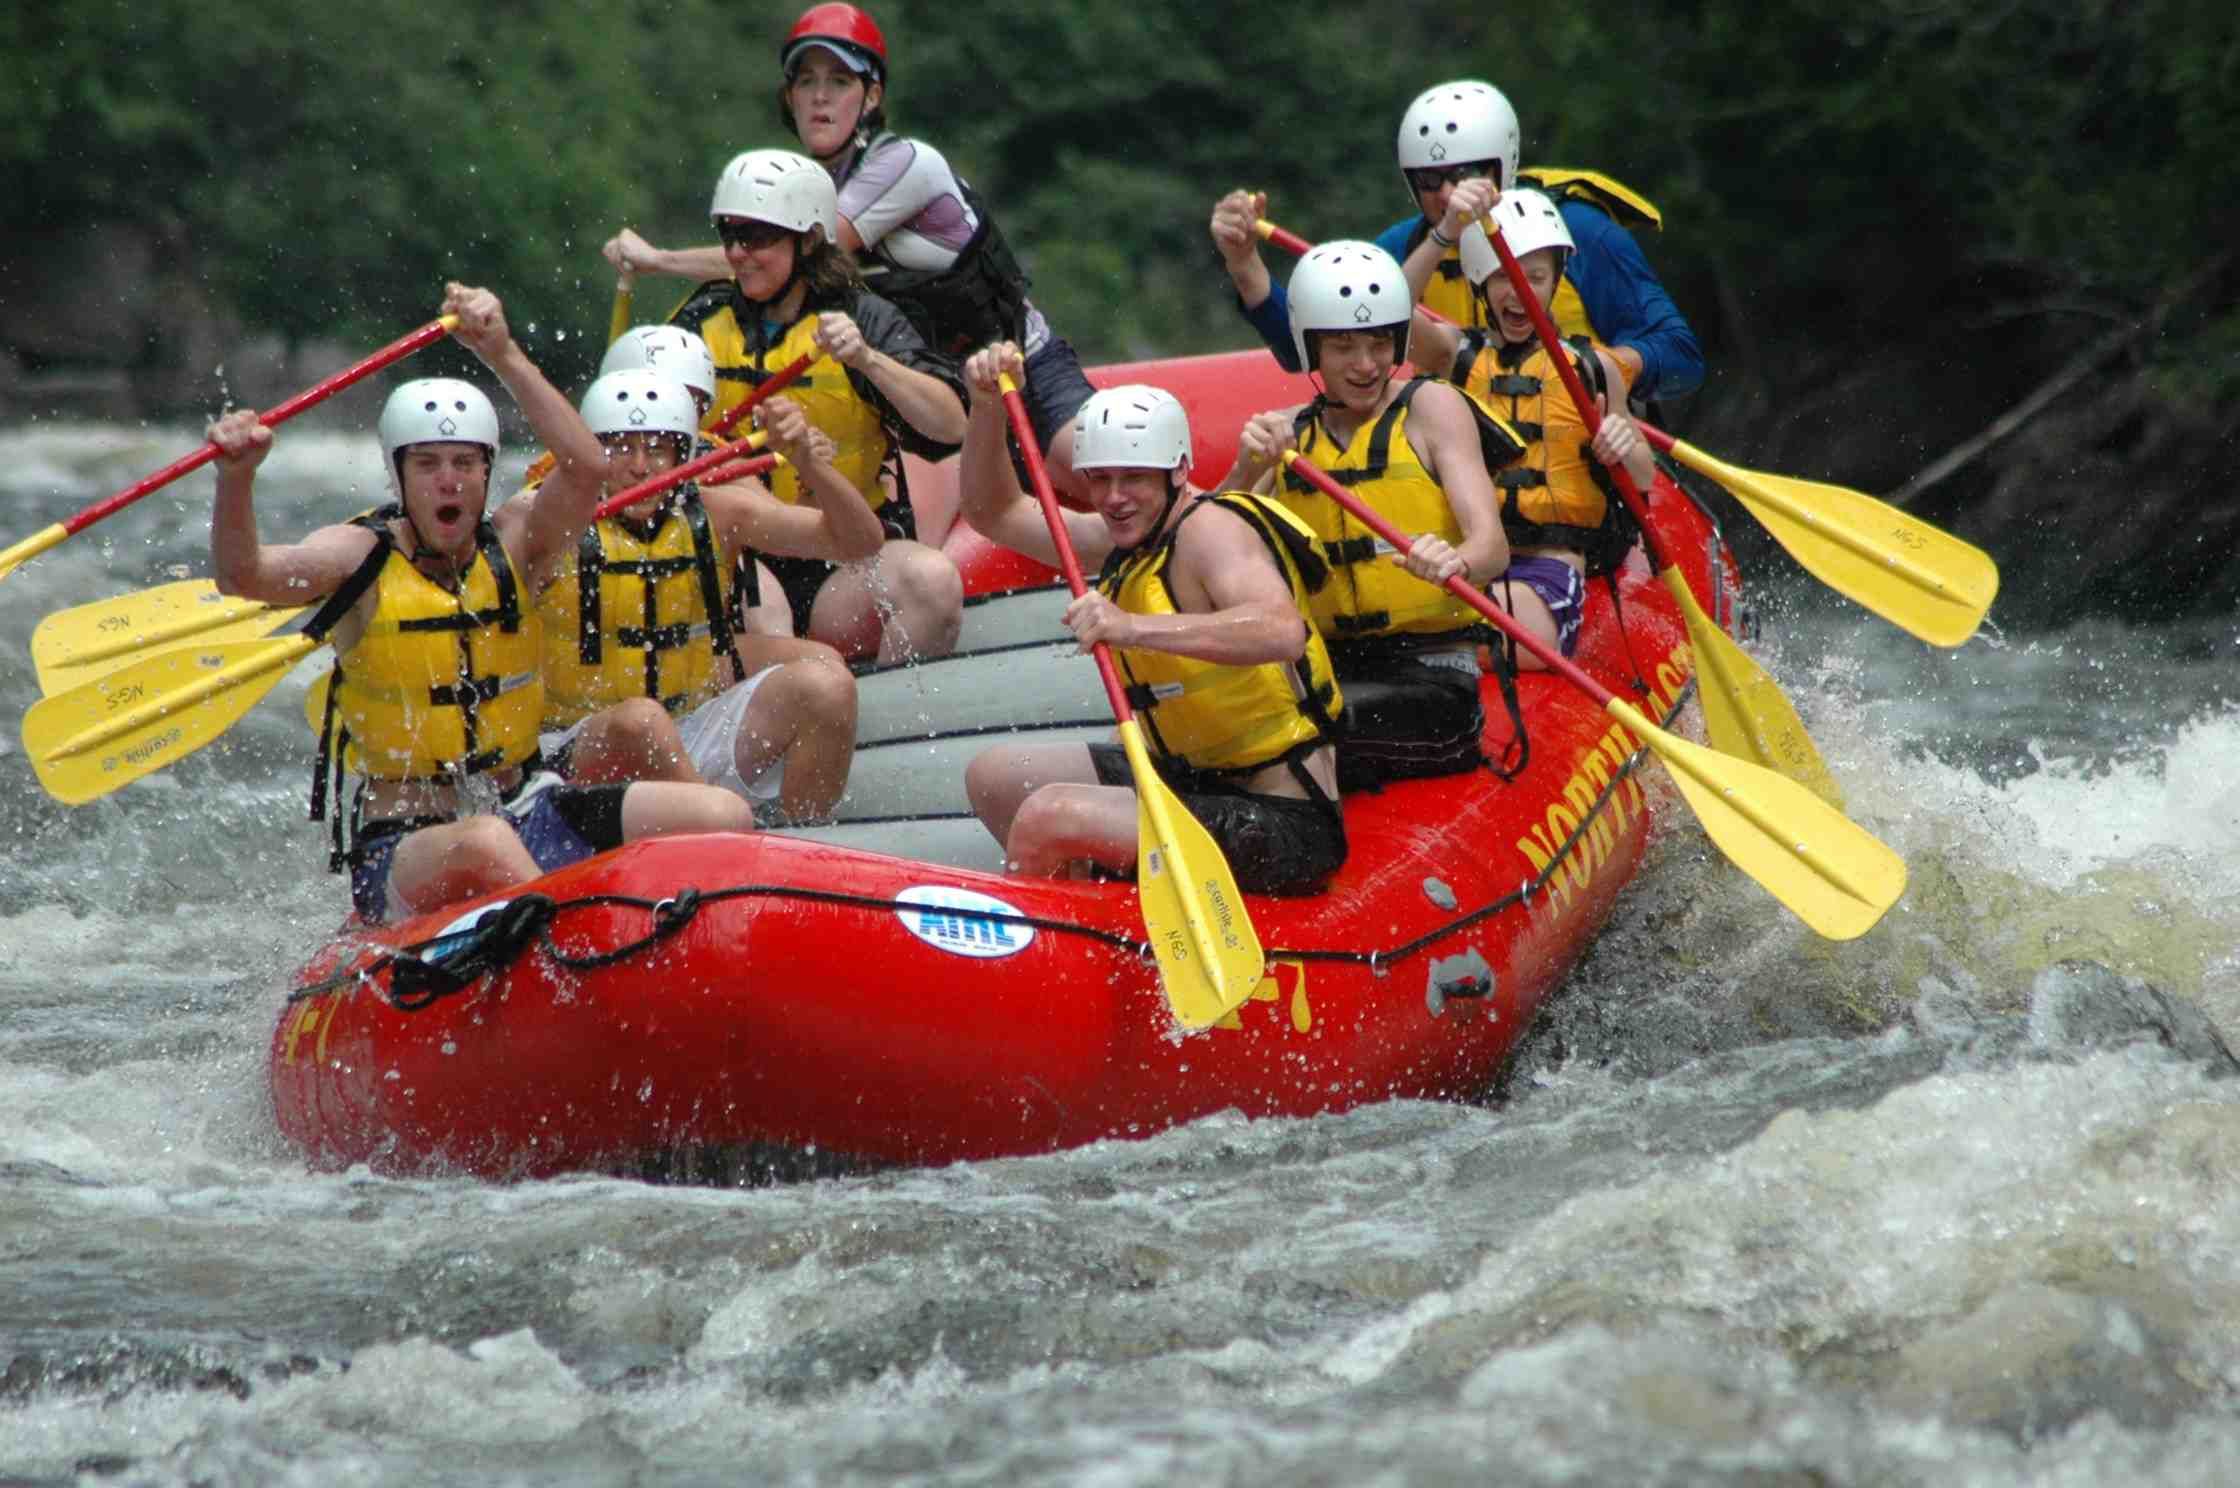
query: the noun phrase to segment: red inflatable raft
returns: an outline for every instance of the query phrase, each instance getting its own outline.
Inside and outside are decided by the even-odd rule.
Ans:
[[[632,845],[550,875],[513,894],[372,931],[349,926],[304,967],[277,1019],[269,1059],[277,1126],[314,1164],[520,1177],[583,1169],[702,1177],[1021,1154],[1156,1130],[1223,1109],[1301,1117],[1395,1097],[1469,1097],[1489,1085],[1547,992],[1583,952],[1639,864],[1649,820],[1635,741],[1583,695],[1543,673],[1519,680],[1529,760],[1512,781],[1485,770],[1346,798],[1351,859],[1324,895],[1247,901],[1272,967],[1252,1000],[1216,1028],[1184,1037],[1168,1012],[1131,885],[1011,877],[963,801],[963,763],[1006,729],[1098,739],[1111,729],[1093,666],[1056,636],[1063,595],[1037,570],[961,531],[951,544],[975,592],[958,656],[862,678],[861,745],[842,822],[814,832],[674,838]],[[1605,584],[1593,584],[1577,662],[1604,685],[1668,720],[1687,694],[1692,658],[1668,593],[1642,570],[1621,577],[1622,629]],[[1193,415],[1200,475],[1218,476],[1246,415],[1301,399],[1303,383],[1257,352],[1100,369],[1097,382],[1154,381],[1175,390]],[[1731,573],[1710,521],[1684,493],[1660,480],[1651,517],[1711,615],[1732,611]],[[1489,757],[1500,758],[1513,730],[1491,677],[1486,678]]]

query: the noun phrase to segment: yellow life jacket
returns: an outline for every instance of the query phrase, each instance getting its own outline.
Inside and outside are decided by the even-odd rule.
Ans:
[[[1489,324],[1483,304],[1464,274],[1458,248],[1447,248],[1436,264],[1419,302],[1425,308],[1465,329],[1483,329]],[[1412,240],[1409,252],[1422,241],[1430,225],[1427,221],[1418,230],[1419,235]]]
[[[1525,454],[1518,462],[1492,474],[1501,495],[1503,528],[1512,547],[1561,547],[1586,553],[1596,548],[1612,521],[1611,478],[1593,454],[1587,427],[1544,348],[1538,342],[1492,343],[1486,333],[1465,333],[1452,375],[1465,392],[1490,408],[1529,442]],[[1602,364],[1585,338],[1565,348],[1591,397],[1602,387]]]
[[[810,422],[834,441],[838,452],[831,462],[876,512],[888,499],[879,475],[895,446],[877,406],[859,393],[847,369],[817,350],[814,341],[820,311],[807,311],[773,344],[763,345],[764,325],[737,296],[693,325],[707,343],[717,367],[717,398],[703,423],[704,428],[745,400],[751,390],[805,353],[816,358],[809,370],[782,392],[800,405]],[[773,494],[788,503],[800,500],[799,476],[790,465],[779,465],[766,479]],[[741,314],[752,318],[751,326],[741,325]]]
[[[340,730],[322,741],[321,775],[345,751],[357,771],[381,780],[444,779],[519,766],[536,754],[544,703],[540,672],[541,628],[535,611],[523,609],[518,578],[493,528],[485,521],[478,536],[478,552],[455,593],[427,578],[397,549],[386,525],[395,506],[354,520],[375,530],[380,540],[359,575],[370,570],[377,606],[359,638],[336,658],[328,714]],[[365,591],[366,580],[358,577],[342,588],[306,630],[324,635]]]
[[[1310,626],[1305,651],[1297,661],[1240,665],[1219,664],[1150,649],[1114,648],[1130,699],[1155,749],[1205,772],[1248,773],[1277,760],[1299,757],[1327,740],[1343,705],[1322,637]],[[1240,492],[1196,498],[1158,543],[1112,555],[1096,586],[1124,610],[1149,616],[1178,613],[1164,576],[1181,526],[1207,505],[1219,505],[1245,519],[1268,547],[1303,613],[1324,575],[1311,532],[1278,505]]]
[[[1338,640],[1397,633],[1424,635],[1468,630],[1477,623],[1476,612],[1462,601],[1405,571],[1393,558],[1395,550],[1304,478],[1286,469],[1275,498],[1313,532],[1332,577],[1313,598],[1307,611],[1322,635]],[[1442,487],[1423,466],[1405,434],[1408,405],[1429,377],[1418,377],[1401,387],[1381,416],[1360,426],[1344,449],[1333,452],[1319,418],[1320,400],[1302,411],[1294,431],[1296,448],[1403,532],[1412,536],[1434,534],[1457,546],[1464,540],[1461,527]],[[1512,462],[1524,443],[1512,433],[1491,434],[1482,421],[1489,471]]]
[[[680,499],[663,505],[648,536],[616,517],[602,519],[585,530],[570,561],[537,598],[544,636],[545,722],[548,727],[567,727],[609,706],[636,697],[653,697],[678,716],[712,696],[718,685],[718,657],[735,657],[729,556],[715,536],[697,492],[688,489]]]

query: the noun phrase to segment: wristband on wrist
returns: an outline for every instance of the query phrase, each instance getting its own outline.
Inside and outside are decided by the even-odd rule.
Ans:
[[[1433,242],[1444,248],[1452,248],[1456,246],[1457,240],[1446,236],[1436,224],[1429,229],[1429,236]]]

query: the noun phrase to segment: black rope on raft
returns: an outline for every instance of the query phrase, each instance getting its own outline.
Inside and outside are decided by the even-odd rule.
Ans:
[[[288,1003],[322,996],[361,982],[372,986],[385,970],[391,973],[387,999],[400,1011],[418,1011],[465,990],[508,965],[533,942],[556,964],[568,970],[592,970],[618,964],[683,931],[707,905],[734,899],[768,898],[892,912],[923,908],[908,901],[791,885],[747,884],[708,890],[687,887],[663,899],[599,893],[565,901],[528,893],[486,911],[467,927],[379,955],[289,992]],[[1578,824],[1553,851],[1548,866],[1518,888],[1395,947],[1370,950],[1269,948],[1264,952],[1269,961],[1365,965],[1378,974],[1544,891],[1615,797],[1616,791],[1640,769],[1649,752],[1638,749],[1617,768]],[[615,906],[643,909],[650,924],[646,935],[601,953],[577,954],[562,950],[553,940],[550,927],[569,910]],[[967,917],[1085,939],[1150,962],[1155,956],[1149,942],[1079,923],[1023,913],[973,910]],[[1695,688],[1690,680],[1662,722],[1670,723]]]

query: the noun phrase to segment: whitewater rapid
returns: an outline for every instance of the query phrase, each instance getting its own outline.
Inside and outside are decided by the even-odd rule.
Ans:
[[[1844,784],[1848,812],[1908,858],[1907,897],[1860,942],[1820,943],[1708,847],[1682,808],[1664,811],[1646,869],[1588,959],[1552,1001],[1500,1097],[1475,1106],[1396,1102],[1303,1122],[1217,1116],[1152,1138],[1024,1159],[751,1189],[665,1188],[594,1176],[516,1186],[311,1171],[272,1134],[262,1068],[285,977],[345,907],[305,808],[309,745],[296,678],[203,756],[81,809],[46,799],[8,728],[0,749],[0,1481],[178,1483],[1007,1482],[2224,1484],[2240,1454],[2240,1082],[2225,1043],[2240,1021],[2240,626],[2005,633],[1935,653],[1776,569],[1759,648]],[[0,583],[0,699],[14,720],[38,693],[24,646],[47,612],[206,569],[207,474],[136,506]],[[0,433],[0,484],[12,541],[193,447],[194,431],[31,427]],[[290,535],[380,500],[379,456],[364,434],[289,430],[259,486],[266,531]]]

